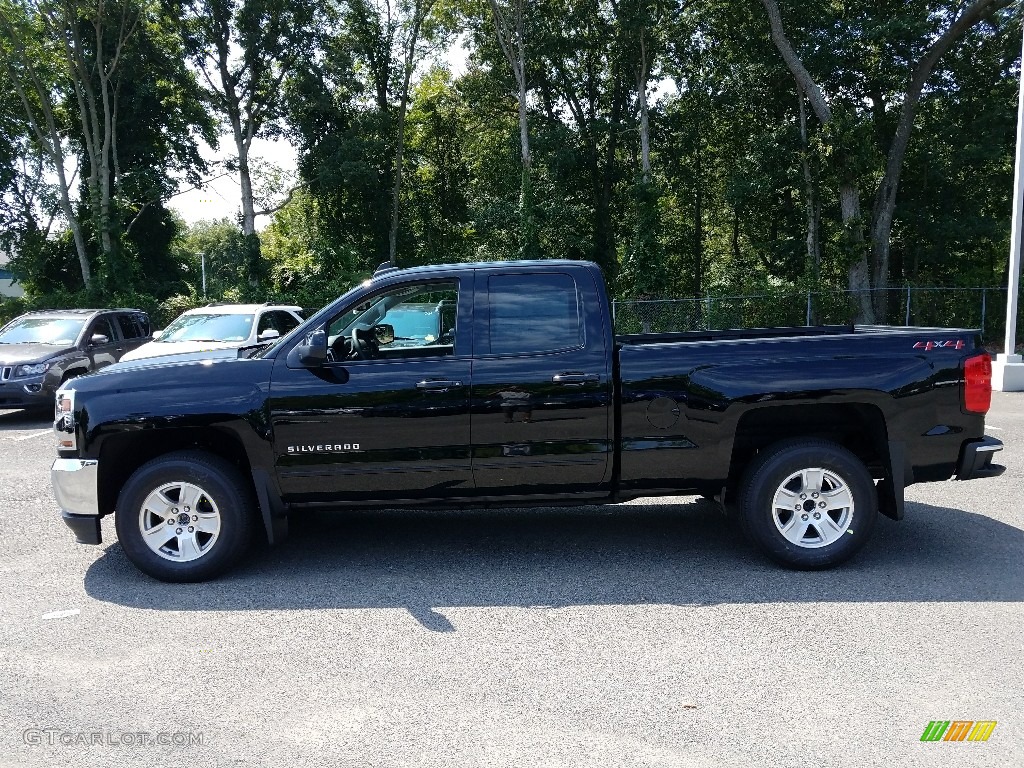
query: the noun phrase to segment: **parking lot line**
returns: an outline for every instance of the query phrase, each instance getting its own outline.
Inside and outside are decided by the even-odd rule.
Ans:
[[[39,430],[31,432],[31,433],[13,438],[14,441],[23,441],[51,433],[52,429],[46,428],[48,429]]]

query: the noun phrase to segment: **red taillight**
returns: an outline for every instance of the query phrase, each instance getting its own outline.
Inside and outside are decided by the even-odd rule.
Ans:
[[[964,401],[964,409],[969,412],[985,414],[990,409],[992,388],[992,369],[990,355],[986,352],[968,358],[964,363],[965,381],[963,393]]]

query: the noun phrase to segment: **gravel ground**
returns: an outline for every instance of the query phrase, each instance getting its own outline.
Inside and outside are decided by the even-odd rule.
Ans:
[[[0,765],[35,766],[815,766],[1024,766],[1024,455],[1024,394],[996,394],[988,423],[1008,447],[999,458],[1009,469],[1000,479],[911,487],[906,521],[880,520],[874,539],[851,564],[827,573],[793,573],[775,568],[760,556],[710,502],[684,497],[580,509],[325,514],[296,521],[286,545],[257,553],[228,577],[205,585],[169,586],[140,575],[124,557],[108,519],[102,547],[78,546],[59,518],[47,476],[54,449],[44,418],[0,411]],[[998,724],[987,743],[921,743],[920,737],[929,720],[996,720]]]

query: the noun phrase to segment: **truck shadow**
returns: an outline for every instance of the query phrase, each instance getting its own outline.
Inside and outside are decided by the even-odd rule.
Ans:
[[[908,502],[907,519],[899,524],[881,517],[872,541],[850,564],[826,572],[794,572],[767,562],[709,502],[697,499],[691,503],[506,511],[440,512],[400,511],[318,514],[293,520],[290,538],[278,548],[258,552],[223,579],[200,585],[166,585],[141,575],[128,561],[119,545],[110,546],[85,574],[85,591],[96,600],[145,609],[178,611],[355,608],[405,608],[430,631],[455,631],[442,609],[461,606],[517,606],[551,608],[580,605],[661,604],[696,606],[742,603],[841,602],[1024,601],[1024,531],[975,513]]]
[[[52,408],[35,408],[31,409],[0,409],[0,432],[47,428],[53,425],[54,417]]]

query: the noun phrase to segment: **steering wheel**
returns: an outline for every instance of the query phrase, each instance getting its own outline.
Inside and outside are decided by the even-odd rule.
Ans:
[[[358,337],[358,327],[354,326],[352,330],[350,341],[350,350],[348,354],[348,359],[358,360],[363,359],[362,348],[362,343]]]

